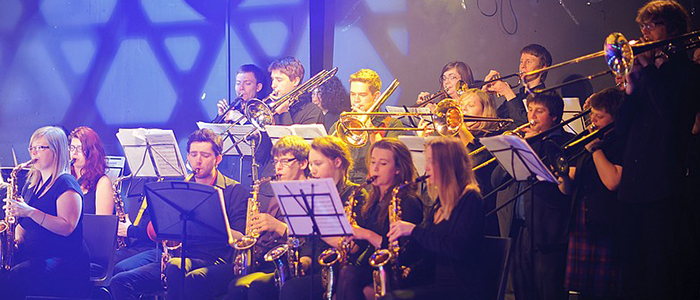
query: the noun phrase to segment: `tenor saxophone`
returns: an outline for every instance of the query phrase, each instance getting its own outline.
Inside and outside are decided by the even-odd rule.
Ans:
[[[377,268],[373,272],[373,286],[375,293],[375,298],[384,297],[389,289],[398,286],[401,280],[407,278],[411,270],[407,267],[402,265],[399,261],[399,255],[402,247],[397,243],[388,243],[388,249],[378,249],[371,255],[369,260],[370,266]],[[427,179],[430,175],[424,175],[417,178],[413,181],[408,181],[393,188],[392,193],[391,201],[388,208],[388,218],[390,223],[396,222],[401,220],[401,198],[397,195],[403,188],[417,184]],[[387,274],[387,264],[391,264],[391,279]]]
[[[0,248],[0,270],[4,270],[9,271],[13,264],[14,254],[17,246],[15,239],[15,229],[17,225],[17,220],[15,216],[10,213],[9,208],[5,208],[5,216],[3,220],[0,220],[0,236],[2,244]],[[20,200],[18,181],[17,178],[19,171],[31,165],[36,162],[36,158],[18,165],[12,170],[9,179],[9,184],[7,188],[7,199]]]
[[[278,245],[267,252],[264,256],[265,261],[272,262],[274,263],[275,267],[274,277],[276,286],[280,289],[288,279],[301,277],[305,274],[301,266],[299,258],[299,248],[302,242],[301,239],[294,237],[289,237],[286,243]]]
[[[340,241],[338,247],[326,249],[319,255],[318,262],[323,267],[322,270],[321,276],[324,289],[324,299],[331,299],[333,292],[333,288],[336,278],[335,269],[340,269],[344,264],[348,263],[350,252],[354,244],[344,237]],[[357,198],[357,194],[373,182],[379,176],[373,176],[368,179],[362,185],[355,188],[355,189],[349,198],[347,205],[344,206],[344,210],[349,222],[352,226],[357,226],[355,208],[358,203]]]
[[[258,198],[260,186],[271,179],[269,178],[265,178],[254,182],[253,189],[247,203],[245,235],[234,242],[233,246],[236,250],[236,253],[234,261],[234,273],[239,276],[247,275],[254,272],[254,248],[260,235],[257,231],[253,230],[252,225],[252,220],[253,216],[260,213],[260,205]]]
[[[115,206],[115,212],[120,222],[126,222],[126,216],[122,199],[120,186],[121,182],[131,177],[133,175],[128,175],[126,176],[122,176],[117,178],[113,184],[113,198]],[[116,249],[118,250],[126,247],[126,237],[117,236],[117,245]]]

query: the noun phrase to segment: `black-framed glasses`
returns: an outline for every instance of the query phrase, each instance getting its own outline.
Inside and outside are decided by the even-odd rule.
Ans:
[[[28,152],[32,153],[33,152],[38,152],[49,149],[51,148],[48,146],[33,146],[28,148]]]
[[[292,162],[296,161],[296,158],[284,158],[282,159],[274,159],[273,161],[274,165],[277,165],[279,163],[285,166],[289,166]]]
[[[69,145],[69,151],[72,152],[82,152],[82,146],[79,146]]]

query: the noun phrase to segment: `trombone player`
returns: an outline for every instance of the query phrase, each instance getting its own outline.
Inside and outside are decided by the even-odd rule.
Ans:
[[[293,57],[289,56],[272,62],[268,68],[271,78],[271,84],[272,92],[270,96],[273,100],[278,99],[287,94],[300,84],[302,83],[305,71],[301,62]],[[289,101],[278,107],[274,112],[275,125],[310,124],[324,124],[324,117],[323,113],[319,107],[311,102],[311,98],[309,94],[304,94],[295,101]]]
[[[379,100],[381,93],[382,82],[376,71],[369,69],[361,69],[350,76],[350,101],[353,112],[368,112],[375,102]],[[367,168],[364,162],[370,148],[370,144],[385,137],[396,137],[402,134],[400,131],[375,131],[369,133],[369,142],[358,148],[354,147],[350,147],[351,156],[354,163],[349,172],[349,178],[351,182],[358,184],[363,183],[367,178]],[[370,128],[398,128],[402,127],[402,122],[389,116],[370,116],[367,120],[365,127]],[[344,119],[340,118],[332,127],[330,134],[334,134]]]

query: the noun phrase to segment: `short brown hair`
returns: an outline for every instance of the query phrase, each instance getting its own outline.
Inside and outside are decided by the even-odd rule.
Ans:
[[[531,44],[526,46],[520,51],[521,55],[524,54],[529,54],[539,58],[541,63],[542,63],[542,67],[546,67],[551,66],[552,62],[552,57],[550,53],[544,46],[537,44]],[[547,76],[547,72],[542,72],[540,77],[542,82],[544,82]]]
[[[544,105],[549,110],[549,115],[556,118],[555,123],[556,125],[562,121],[564,107],[564,103],[562,97],[558,93],[554,92],[543,92],[545,93],[530,94],[527,98],[527,103],[535,103]]]
[[[592,95],[589,101],[591,107],[598,110],[602,109],[609,114],[614,118],[616,114],[619,107],[623,100],[623,92],[615,88],[606,88]]]
[[[275,143],[271,151],[272,155],[275,156],[286,155],[284,154],[290,153],[294,156],[297,161],[308,161],[309,150],[312,148],[310,146],[302,137],[294,135],[289,135],[281,138]]]
[[[200,129],[195,131],[189,135],[187,145],[187,150],[189,154],[191,143],[196,142],[208,142],[212,145],[212,149],[217,156],[222,154],[222,140],[220,136],[209,129],[203,128],[205,129]]]
[[[639,10],[635,21],[639,24],[650,21],[656,23],[664,24],[669,35],[673,36],[685,34],[690,31],[690,18],[688,13],[682,5],[675,1],[658,1],[650,1]]]
[[[305,71],[303,66],[301,62],[293,57],[289,56],[287,57],[273,61],[268,68],[268,72],[279,71],[284,74],[288,77],[290,81],[294,81],[297,77],[301,83],[303,79]]]
[[[319,152],[332,160],[340,157],[341,163],[341,169],[343,169],[343,173],[346,177],[349,169],[352,167],[353,163],[350,152],[348,147],[340,138],[333,136],[325,136],[321,137],[318,137],[314,139],[311,145],[311,148]]]
[[[360,82],[364,83],[368,85],[371,93],[374,93],[381,90],[382,84],[381,80],[377,72],[373,70],[369,69],[361,69],[351,75],[349,81],[350,83],[355,82]]]

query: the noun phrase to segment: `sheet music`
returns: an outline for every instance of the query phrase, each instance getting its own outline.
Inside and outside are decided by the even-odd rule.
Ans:
[[[386,111],[393,113],[402,113],[406,112],[415,113],[430,113],[430,109],[426,107],[412,107],[406,106],[405,108],[402,106],[386,106]],[[417,125],[421,118],[427,121],[431,121],[431,117],[426,115],[427,116],[419,116],[411,117]],[[398,119],[408,118],[408,116],[399,116]]]
[[[310,142],[317,137],[326,136],[327,134],[326,130],[323,124],[294,124],[292,125],[284,126],[274,125],[266,126],[267,132],[271,139],[273,144],[283,136],[292,135],[296,135],[301,137]]]
[[[404,136],[402,135],[397,138],[407,146],[411,153],[412,160],[419,175],[425,173],[425,164],[426,164],[424,151],[425,149],[425,144],[430,140],[438,137],[436,136],[421,137],[415,136]]]
[[[352,228],[345,215],[342,203],[336,187],[332,179],[328,178],[323,179],[312,179],[301,181],[285,181],[271,182],[272,188],[279,201],[282,212],[292,235],[309,235],[313,233],[312,221],[307,210],[307,206],[313,209],[316,223],[322,236],[339,236],[352,234]]]
[[[211,123],[201,122],[197,122],[198,128],[202,129],[206,128],[211,130],[218,134],[222,134],[223,146],[223,151],[230,149],[234,142],[245,137],[245,135],[252,131],[254,127],[251,125],[236,125],[231,127],[230,124]],[[238,144],[237,148],[233,148],[223,155],[251,155],[252,152],[249,141],[245,141]],[[224,131],[228,129],[234,139],[232,140]]]
[[[185,165],[176,140],[172,130],[150,129],[139,128],[137,129],[118,129],[117,137],[122,146],[130,168],[134,172],[139,171],[133,176],[138,177],[180,177],[186,175]],[[151,145],[150,154],[147,150],[147,145]],[[158,170],[157,174],[154,168],[154,165]]]
[[[530,170],[535,173],[538,181],[545,181],[558,184],[558,180],[549,170],[526,141],[519,137],[512,135],[500,135],[496,136],[480,138],[480,142],[496,157],[499,162],[511,175],[517,181],[526,181],[531,174]],[[519,155],[514,152],[518,151]],[[524,161],[519,158],[522,157]]]
[[[564,107],[562,120],[566,120],[580,113],[582,110],[580,103],[579,98],[575,97],[571,97],[569,98],[563,98],[564,102]],[[584,122],[584,118],[580,118],[564,126],[564,130],[570,133],[575,134],[579,133],[585,129]]]

